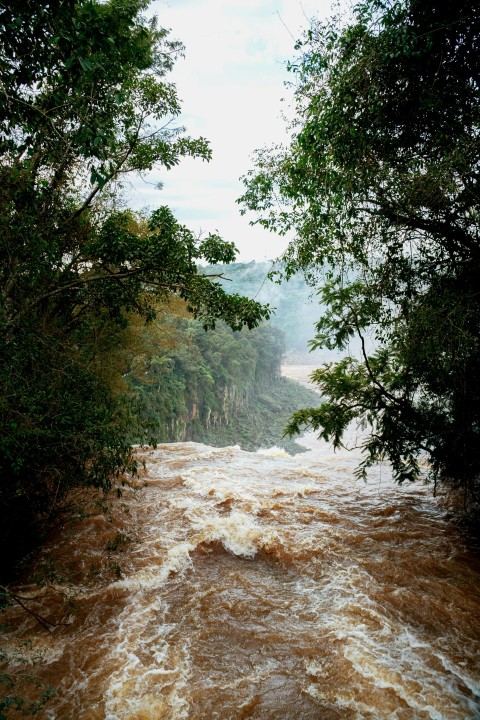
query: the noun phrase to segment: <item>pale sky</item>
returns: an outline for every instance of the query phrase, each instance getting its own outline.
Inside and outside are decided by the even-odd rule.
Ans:
[[[286,140],[285,123],[281,116],[288,93],[283,83],[290,78],[284,63],[295,56],[294,43],[309,24],[308,18],[313,16],[324,17],[330,15],[331,0],[236,0],[232,2],[217,0],[154,0],[150,8],[158,16],[160,25],[171,29],[171,37],[181,40],[186,48],[186,58],[178,60],[170,79],[176,84],[183,109],[180,121],[191,136],[204,136],[211,142],[214,159],[209,163],[185,158],[176,169],[154,173],[148,179],[151,184],[139,181],[129,203],[137,207],[156,207],[167,204],[179,220],[196,233],[218,231],[226,240],[234,242],[239,249],[238,261],[274,259],[285,249],[286,240],[276,237],[259,227],[250,227],[248,217],[242,217],[235,201],[244,191],[239,178],[253,166],[252,155],[254,149]],[[159,181],[163,182],[163,191],[156,190],[153,185]]]

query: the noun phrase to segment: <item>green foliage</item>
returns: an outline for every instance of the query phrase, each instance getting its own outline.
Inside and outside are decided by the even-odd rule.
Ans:
[[[164,78],[183,47],[142,13],[149,3],[142,0],[54,0],[46,4],[19,0],[0,4],[0,85],[2,97],[0,112],[0,539],[21,553],[28,545],[28,526],[32,515],[50,518],[72,486],[91,485],[107,490],[135,467],[127,437],[134,409],[121,384],[120,342],[133,314],[151,322],[158,299],[175,295],[185,300],[191,313],[210,329],[221,318],[233,328],[253,327],[270,312],[251,299],[226,295],[217,280],[199,271],[197,262],[232,262],[236,248],[214,234],[200,240],[176,220],[168,208],[162,206],[145,219],[119,207],[117,190],[125,174],[175,166],[186,155],[208,161],[212,152],[205,138],[190,138],[174,123],[181,110],[175,87]]]
[[[229,414],[228,423],[219,423],[206,429],[200,428],[195,431],[195,440],[219,447],[230,445],[238,445],[246,451],[253,451],[263,448],[278,447],[293,455],[305,452],[304,447],[285,435],[285,427],[293,411],[312,403],[317,406],[319,399],[318,395],[287,378],[277,377],[268,382],[255,387],[253,392],[247,398],[247,402],[237,405],[236,411]]]
[[[35,717],[44,710],[50,699],[57,694],[51,687],[47,686],[32,674],[35,664],[40,660],[42,656],[35,656],[27,658],[25,651],[30,651],[30,644],[27,640],[17,649],[9,654],[0,649],[0,663],[5,666],[8,672],[0,672],[0,720],[8,720],[13,710],[16,718],[29,717]],[[34,695],[37,699],[26,698],[18,693],[19,684],[22,688],[29,687],[29,695]],[[28,652],[29,657],[33,654]]]
[[[159,311],[155,322],[141,330],[144,339],[139,343],[143,353],[133,355],[130,362],[128,380],[140,407],[141,428],[149,426],[152,442],[193,440],[215,445],[240,444],[244,449],[251,450],[264,446],[279,445],[298,452],[300,448],[293,442],[282,438],[284,424],[291,412],[301,406],[301,402],[312,402],[316,398],[312,393],[280,377],[280,364],[284,349],[283,336],[277,328],[264,324],[249,332],[235,333],[222,322],[215,330],[205,333],[200,322],[181,315],[177,309],[167,305],[163,311]],[[140,428],[140,434],[132,439],[138,441],[143,432]]]
[[[0,687],[3,685],[7,694],[0,698],[0,720],[8,720],[10,714],[6,714],[7,711],[14,711],[20,714],[16,717],[35,717],[44,710],[49,700],[57,694],[52,689],[48,688],[42,691],[38,700],[26,700],[23,696],[9,694],[14,690],[15,682],[11,675],[7,674],[0,674]]]
[[[353,335],[360,339],[360,355],[323,368],[315,375],[326,401],[319,410],[297,413],[288,429],[293,432],[306,423],[320,430],[323,436],[338,445],[348,424],[355,419],[371,429],[365,437],[365,467],[384,456],[392,462],[398,481],[419,477],[418,457],[424,454],[431,462],[432,475],[461,487],[473,505],[478,500],[480,420],[480,335],[479,154],[480,104],[478,79],[480,72],[480,15],[477,6],[468,2],[424,4],[418,0],[365,0],[357,5],[347,25],[335,18],[324,24],[314,23],[297,48],[302,54],[290,67],[296,84],[297,110],[290,147],[258,152],[256,169],[245,178],[244,206],[258,214],[258,222],[280,234],[295,233],[285,257],[287,276],[303,268],[320,287],[319,294],[327,309],[318,323],[313,346],[344,350]]]

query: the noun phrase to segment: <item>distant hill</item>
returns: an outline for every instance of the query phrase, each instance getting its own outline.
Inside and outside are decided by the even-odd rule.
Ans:
[[[230,293],[237,293],[269,304],[276,310],[270,322],[281,329],[284,334],[287,351],[308,352],[308,342],[314,335],[314,325],[319,316],[319,306],[315,296],[312,297],[312,289],[307,286],[302,276],[298,275],[280,284],[269,279],[268,275],[272,268],[271,263],[253,261],[249,263],[237,263],[212,267],[207,270],[220,273],[225,276],[225,280],[221,281],[224,288]]]
[[[207,267],[204,272],[215,272],[225,276],[225,280],[220,281],[228,293],[236,293],[268,303],[276,310],[270,321],[271,324],[281,329],[285,337],[286,353],[287,358],[301,360],[314,363],[327,359],[322,355],[310,353],[308,342],[315,336],[315,325],[321,314],[322,308],[313,289],[307,285],[302,275],[298,274],[289,280],[279,283],[269,279],[268,275],[272,269],[272,263],[253,261],[249,263],[239,263]]]
[[[270,304],[275,311],[269,322],[283,332],[286,350],[284,362],[293,364],[300,363],[317,365],[338,360],[342,354],[336,351],[322,350],[310,351],[309,341],[315,337],[315,327],[322,314],[324,307],[319,301],[315,288],[308,285],[301,273],[281,282],[268,279],[272,270],[281,268],[278,264],[274,265],[270,262],[258,262],[252,261],[248,263],[234,263],[230,265],[207,266],[204,272],[221,274],[226,278],[220,281],[227,292],[236,293]],[[355,337],[350,340],[347,352],[358,357],[362,354],[359,339]],[[371,338],[366,337],[367,345],[372,342]]]

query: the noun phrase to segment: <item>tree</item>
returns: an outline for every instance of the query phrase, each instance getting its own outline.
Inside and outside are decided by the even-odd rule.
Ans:
[[[94,204],[113,182],[128,173],[152,170],[154,165],[170,168],[186,155],[208,160],[212,154],[205,138],[191,139],[171,123],[181,111],[175,88],[163,79],[182,47],[167,39],[167,32],[141,16],[146,0],[114,0],[105,3],[92,0],[59,0],[45,5],[21,1],[0,5],[2,37],[0,80],[4,102],[0,111],[2,270],[2,319],[5,332],[40,306],[69,302],[79,315],[92,294],[97,307],[133,309],[149,314],[141,298],[145,290],[178,290],[190,303],[194,312],[211,324],[215,317],[227,317],[236,326],[257,322],[262,313],[258,306],[228,297],[196,271],[195,261],[202,258],[210,262],[234,260],[234,246],[213,234],[198,242],[186,228],[180,226],[167,208],[158,209],[144,228],[132,228],[131,214],[104,210],[101,203]]]
[[[154,317],[156,299],[177,295],[186,301],[190,310],[208,329],[221,317],[234,329],[255,326],[269,311],[258,303],[224,292],[215,278],[204,275],[197,262],[232,262],[236,248],[213,233],[198,239],[176,220],[169,209],[162,206],[145,219],[121,207],[118,191],[123,177],[162,166],[166,171],[187,155],[208,161],[212,152],[205,138],[190,138],[174,123],[181,110],[175,87],[164,79],[183,47],[143,14],[147,0],[52,0],[45,4],[27,0],[0,2],[0,382],[0,518],[7,534],[30,512],[52,513],[70,486],[90,484],[108,489],[117,475],[134,468],[127,432],[129,421],[128,399],[117,393],[105,369],[132,312],[148,321]]]
[[[290,147],[259,151],[255,169],[245,178],[246,192],[239,201],[258,214],[257,222],[281,234],[295,233],[286,254],[288,276],[300,269],[321,286],[319,293],[328,310],[318,323],[313,346],[347,351],[342,359],[313,373],[325,399],[320,408],[296,412],[287,430],[297,432],[302,425],[311,426],[338,446],[348,425],[355,420],[369,428],[363,444],[365,456],[358,473],[383,457],[391,460],[397,481],[413,480],[421,476],[419,457],[429,458],[433,479],[441,478],[463,488],[470,502],[479,497],[480,457],[477,450],[480,439],[480,344],[479,145],[480,9],[470,2],[443,3],[414,0],[364,0],[355,7],[351,20],[344,25],[335,18],[324,24],[315,21],[297,48],[302,54],[290,67],[296,81],[297,113]],[[347,352],[352,337],[359,337],[360,354]]]

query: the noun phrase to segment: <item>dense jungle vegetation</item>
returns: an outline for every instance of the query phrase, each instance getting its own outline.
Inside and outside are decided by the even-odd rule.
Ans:
[[[134,342],[131,346],[126,379],[137,405],[136,426],[139,431],[131,436],[134,442],[140,441],[148,428],[151,435],[151,443],[184,440],[192,440],[214,445],[240,445],[245,451],[276,445],[295,453],[302,448],[283,434],[291,413],[307,403],[316,403],[315,394],[280,375],[280,363],[286,347],[283,332],[273,324],[266,323],[248,332],[234,332],[224,322],[206,333],[200,322],[189,317],[184,304],[178,301],[158,308],[155,322],[138,327]],[[245,266],[237,265],[236,270],[243,270]]]
[[[309,425],[337,446],[352,420],[367,427],[361,476],[372,463],[388,458],[400,483],[422,477],[421,458],[429,461],[433,482],[442,480],[461,491],[469,508],[478,508],[480,496],[480,245],[479,241],[480,35],[480,7],[465,0],[453,3],[418,0],[363,0],[356,5],[348,23],[334,17],[324,23],[315,21],[297,44],[298,57],[289,64],[297,101],[290,146],[259,150],[255,167],[244,180],[243,208],[256,213],[257,221],[274,232],[293,237],[285,258],[287,276],[303,269],[326,309],[317,323],[314,347],[342,350],[344,357],[317,370],[314,377],[325,399],[321,406],[296,413],[289,427],[292,434]],[[359,340],[360,354],[348,353],[348,344],[355,335]]]
[[[480,245],[479,241],[480,121],[480,8],[467,0],[452,3],[418,0],[360,0],[348,21],[313,22],[296,47],[298,56],[289,67],[297,95],[290,146],[259,150],[239,203],[270,231],[293,238],[273,277],[290,279],[289,304],[270,286],[271,297],[263,294],[248,268],[234,264],[237,248],[214,233],[198,238],[163,205],[145,215],[129,211],[120,200],[123,181],[132,174],[171,168],[187,156],[208,162],[212,152],[205,137],[193,138],[176,122],[181,110],[176,88],[166,77],[184,48],[145,13],[149,0],[0,0],[0,519],[3,572],[28,549],[39,526],[51,521],[73,489],[121,490],[122,479],[137,469],[132,444],[187,439],[252,448],[276,442],[294,401],[300,404],[287,428],[292,435],[309,426],[337,447],[352,420],[367,428],[360,476],[377,460],[390,460],[398,482],[418,480],[427,459],[434,483],[440,480],[461,491],[470,510],[480,508]],[[289,349],[302,352],[315,313],[312,348],[344,354],[313,373],[323,398],[320,406],[278,377],[285,332]],[[306,277],[319,303],[309,306],[307,327],[298,326],[299,307],[308,292],[296,274]],[[12,696],[10,706],[27,715],[37,715],[44,705],[28,707]],[[275,322],[267,325],[272,305],[279,307]]]
[[[276,445],[296,454],[303,448],[283,433],[293,412],[308,404],[318,405],[318,395],[279,375],[282,357],[310,363],[309,344],[319,310],[317,299],[301,273],[286,282],[279,279],[283,263],[254,262],[219,264],[202,268],[202,272],[215,277],[226,292],[259,301],[274,310],[268,322],[249,332],[234,332],[223,322],[205,334],[201,322],[190,317],[184,303],[177,301],[157,306],[156,322],[136,327],[134,338],[123,337],[123,344],[127,348],[124,374],[137,405],[136,420],[132,440],[139,443],[147,430],[151,434],[151,443],[184,440],[192,440],[214,445],[239,444],[245,451]]]
[[[28,0],[14,0],[0,5],[0,295],[0,539],[19,554],[28,543],[29,527],[34,517],[51,518],[71,488],[91,486],[109,490],[123,474],[136,470],[130,442],[132,424],[136,421],[136,408],[122,381],[125,365],[123,342],[127,328],[139,318],[148,323],[155,319],[157,303],[177,296],[204,328],[213,328],[220,319],[236,332],[245,326],[252,328],[269,315],[269,308],[236,294],[226,294],[216,279],[199,270],[199,263],[229,263],[235,259],[235,247],[214,234],[198,238],[178,222],[166,206],[140,218],[120,205],[118,191],[124,176],[162,166],[166,170],[187,156],[208,160],[212,152],[205,138],[191,138],[174,122],[181,110],[175,87],[165,78],[182,49],[155,20],[145,18],[146,0],[52,0],[46,4]]]

